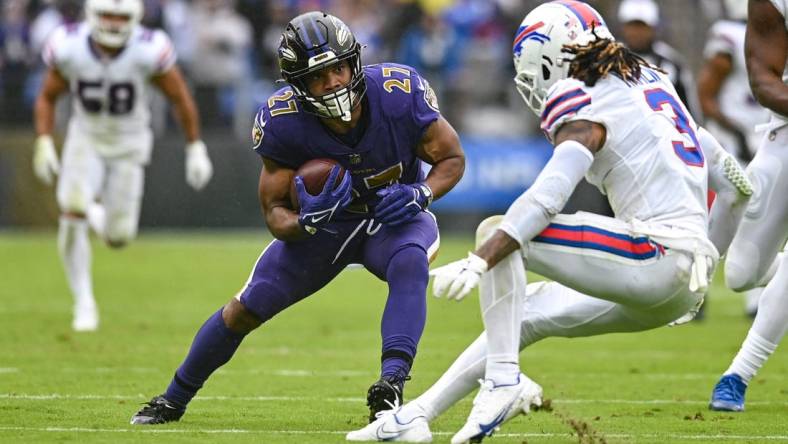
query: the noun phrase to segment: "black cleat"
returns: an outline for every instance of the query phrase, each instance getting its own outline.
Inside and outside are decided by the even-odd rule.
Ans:
[[[369,416],[370,424],[376,420],[376,414],[379,412],[393,409],[403,404],[403,390],[405,381],[410,379],[410,377],[386,376],[377,381],[368,389],[367,398],[367,405],[370,411]]]
[[[185,408],[178,407],[166,399],[162,394],[153,398],[131,418],[130,423],[136,425],[142,425],[161,424],[178,421],[182,417],[185,412]]]

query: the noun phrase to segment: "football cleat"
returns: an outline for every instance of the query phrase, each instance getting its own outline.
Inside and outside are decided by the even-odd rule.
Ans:
[[[710,410],[721,411],[740,412],[744,410],[745,394],[747,386],[738,374],[728,374],[722,376],[713,389],[712,396],[709,406]]]
[[[162,394],[153,398],[131,418],[130,423],[137,425],[143,425],[162,424],[177,421],[182,417],[185,412],[185,408],[177,406],[166,399]]]
[[[422,413],[409,418],[402,415],[402,408],[399,408],[382,411],[376,414],[376,420],[361,429],[349,432],[346,436],[346,440],[351,441],[389,441],[423,443],[428,443],[432,441],[432,437],[426,417]]]
[[[394,409],[403,404],[403,391],[405,381],[410,379],[410,377],[389,376],[384,376],[373,384],[368,390],[367,397],[367,405],[370,411],[369,416],[369,423],[375,422],[377,413]]]
[[[99,318],[97,307],[94,305],[76,305],[73,310],[72,329],[77,332],[90,332],[98,330]]]
[[[542,406],[542,388],[537,384],[521,373],[516,384],[496,386],[492,380],[480,380],[481,386],[480,390],[473,402],[473,406],[465,425],[451,439],[452,444],[480,443],[483,438],[491,436],[502,424],[519,414],[527,414],[532,406]]]

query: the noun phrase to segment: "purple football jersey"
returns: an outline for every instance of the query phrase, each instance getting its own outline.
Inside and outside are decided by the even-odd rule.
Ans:
[[[367,89],[363,105],[369,118],[366,130],[356,146],[349,146],[324,126],[317,116],[304,112],[288,86],[277,91],[260,109],[255,118],[253,133],[254,150],[262,156],[294,169],[312,158],[333,158],[350,173],[353,181],[354,200],[346,210],[338,216],[337,220],[367,217],[378,200],[375,193],[384,186],[394,183],[415,183],[424,180],[420,159],[416,158],[416,148],[425,130],[440,115],[433,91],[427,82],[412,67],[391,63],[364,66]]]

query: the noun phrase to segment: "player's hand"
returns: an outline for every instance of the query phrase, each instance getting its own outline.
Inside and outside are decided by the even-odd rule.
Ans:
[[[336,214],[348,206],[352,199],[352,182],[350,174],[346,172],[337,187],[333,187],[342,167],[336,164],[332,169],[321,192],[315,196],[310,194],[306,189],[301,176],[296,176],[294,179],[300,210],[298,222],[309,234],[314,234],[318,228],[330,222]]]
[[[36,138],[34,146],[33,167],[35,173],[39,180],[47,185],[51,185],[55,176],[59,174],[60,165],[52,138],[48,135],[41,135]]]
[[[385,188],[377,192],[377,195],[382,198],[375,208],[375,217],[378,221],[388,225],[394,226],[403,224],[421,212],[425,210],[432,200],[432,192],[428,186],[422,183],[410,184],[404,184],[396,183]]]
[[[213,173],[213,169],[212,164],[208,155],[206,146],[201,139],[188,144],[186,148],[186,182],[194,189],[200,191],[210,180]]]
[[[433,284],[433,295],[436,297],[445,297],[448,299],[462,300],[471,290],[477,286],[481,278],[482,274],[488,270],[488,265],[486,261],[473,253],[469,253],[468,257],[431,270],[429,274],[435,277]]]

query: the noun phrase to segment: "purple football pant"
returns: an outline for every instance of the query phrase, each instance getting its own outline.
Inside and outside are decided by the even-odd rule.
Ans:
[[[382,225],[371,219],[334,222],[327,227],[337,234],[321,230],[308,239],[296,242],[273,241],[264,251],[258,260],[247,284],[238,297],[241,303],[264,322],[283,310],[323,288],[349,264],[358,263],[389,285],[389,294],[381,325],[384,362],[393,350],[413,359],[426,319],[426,291],[429,259],[438,251],[439,239],[437,224],[432,213],[422,212],[405,224],[393,227]],[[407,374],[410,362],[405,369],[387,368],[388,373],[401,371]]]

